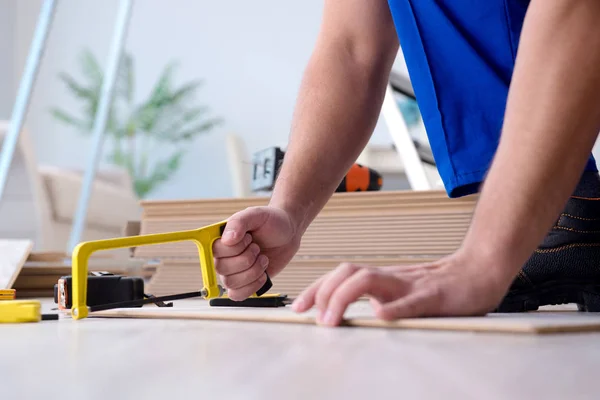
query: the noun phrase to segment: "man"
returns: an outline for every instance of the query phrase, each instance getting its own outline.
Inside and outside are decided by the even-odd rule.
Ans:
[[[301,86],[285,161],[268,206],[249,208],[231,216],[221,240],[214,244],[216,267],[232,299],[241,300],[256,292],[266,281],[265,271],[275,277],[297,252],[303,234],[368,141],[378,117],[390,69],[401,44],[438,167],[449,196],[458,197],[482,190],[470,227],[459,250],[435,262],[426,265],[374,267],[345,264],[317,280],[298,297],[292,306],[299,313],[316,306],[320,324],[338,325],[348,305],[366,294],[378,318],[387,320],[405,317],[483,315],[512,298],[524,310],[546,304],[577,301],[594,311],[600,311],[600,199],[600,182],[591,153],[600,125],[600,2],[596,0],[326,0],[321,30]]]

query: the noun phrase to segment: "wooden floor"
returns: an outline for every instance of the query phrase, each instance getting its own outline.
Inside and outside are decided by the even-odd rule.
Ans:
[[[600,333],[541,335],[522,335],[375,329],[369,328],[328,328],[306,325],[246,322],[88,318],[80,321],[67,320],[0,326],[0,335],[3,356],[0,365],[1,397],[8,399],[199,399],[362,399],[383,398],[430,399],[599,399],[597,379],[600,362]]]

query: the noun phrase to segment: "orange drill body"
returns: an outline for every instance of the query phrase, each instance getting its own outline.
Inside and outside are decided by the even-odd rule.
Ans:
[[[369,191],[376,191],[381,189],[383,182],[382,177],[378,172],[374,170],[356,163],[355,162],[349,170],[336,190],[336,192],[346,192]]]

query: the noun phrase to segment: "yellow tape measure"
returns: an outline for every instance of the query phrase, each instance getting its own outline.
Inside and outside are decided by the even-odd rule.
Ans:
[[[39,322],[42,318],[40,301],[36,300],[8,300],[6,301],[0,301],[0,323],[14,323],[35,322]]]

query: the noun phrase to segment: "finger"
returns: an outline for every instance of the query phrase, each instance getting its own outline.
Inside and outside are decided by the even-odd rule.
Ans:
[[[439,296],[437,291],[432,289],[419,289],[397,300],[374,307],[374,310],[377,317],[383,320],[392,320],[402,318],[414,318],[434,316],[439,316]]]
[[[321,323],[332,326],[339,325],[348,306],[363,296],[371,296],[377,298],[381,298],[390,297],[393,292],[398,297],[409,291],[411,286],[411,281],[399,278],[393,275],[387,274],[374,269],[363,269],[352,276],[340,285],[333,293],[327,306],[327,310]]]
[[[252,237],[248,232],[244,237],[243,241],[237,243],[233,245],[229,245],[224,244],[222,240],[218,239],[214,242],[213,247],[213,254],[215,258],[233,257],[239,255],[249,246],[252,241]]]
[[[319,278],[300,293],[296,298],[292,304],[293,311],[300,313],[308,310],[314,306],[315,296],[316,293],[321,284],[328,278],[331,272],[329,272]]]
[[[267,277],[266,273],[262,273],[255,281],[251,282],[244,286],[237,289],[228,289],[228,297],[235,301],[242,301],[246,299],[255,293],[266,283]]]
[[[373,309],[377,309],[378,308],[382,305],[383,301],[382,301],[376,297],[371,297],[370,296],[369,301]]]
[[[250,207],[233,215],[228,219],[222,235],[223,244],[231,246],[241,241],[246,233],[260,228],[267,220],[269,214],[261,208],[255,207]]]
[[[263,254],[257,257],[255,263],[251,267],[240,272],[225,276],[221,276],[221,280],[224,286],[228,289],[239,289],[257,280],[260,276],[264,274],[268,266],[269,262],[268,257]]]
[[[321,289],[322,285],[326,282],[330,282],[330,286],[334,288],[341,282],[340,278],[343,276],[349,276],[344,274],[344,272],[350,272],[354,267],[363,268],[361,265],[345,263],[335,269],[322,276],[308,287],[304,291],[300,293],[292,304],[292,309],[296,312],[304,312],[313,307],[316,303],[317,294]],[[319,309],[318,320],[324,310]],[[338,277],[334,279],[333,275],[338,275]],[[331,289],[325,289],[329,292]],[[335,282],[339,282],[336,285]],[[325,301],[324,297],[322,301]]]
[[[260,247],[255,243],[251,243],[242,253],[234,257],[218,258],[215,261],[215,269],[219,275],[226,276],[239,273],[252,267],[255,263],[260,253]]]
[[[323,313],[326,311],[329,300],[332,294],[340,285],[343,282],[363,268],[365,268],[351,263],[344,263],[334,270],[327,279],[324,280],[315,294],[315,305],[318,310]]]

